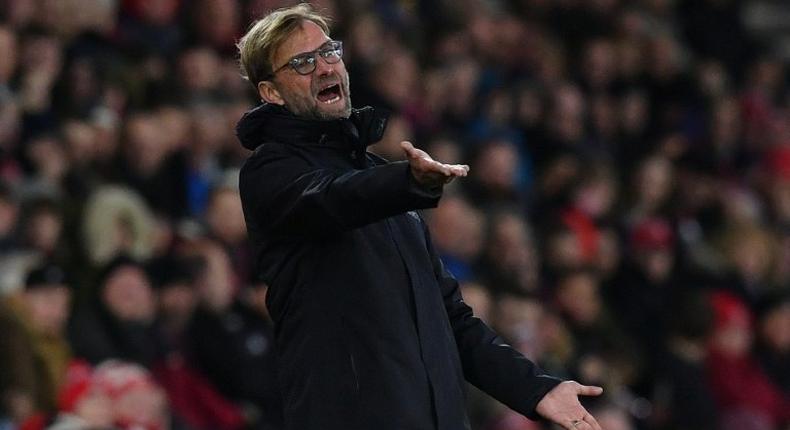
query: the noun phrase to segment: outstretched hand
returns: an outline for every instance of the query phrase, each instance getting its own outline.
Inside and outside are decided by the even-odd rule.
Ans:
[[[432,159],[426,152],[416,148],[409,141],[403,141],[400,146],[405,152],[410,165],[412,174],[418,183],[428,188],[435,188],[451,182],[454,178],[467,176],[469,169],[469,165],[455,165],[445,164]]]
[[[546,394],[536,407],[536,412],[543,417],[567,430],[601,430],[600,426],[592,415],[580,404],[578,396],[597,396],[603,393],[602,387],[582,385],[574,381],[566,381],[559,384]]]

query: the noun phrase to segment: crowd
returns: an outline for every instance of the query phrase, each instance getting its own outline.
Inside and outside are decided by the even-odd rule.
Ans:
[[[397,143],[408,139],[442,162],[471,164],[470,177],[447,186],[439,208],[425,212],[434,242],[476,314],[549,373],[605,387],[605,396],[585,404],[606,430],[785,430],[790,428],[790,119],[787,66],[743,27],[743,2],[730,0],[323,0],[312,4],[333,18],[333,37],[344,41],[354,106],[370,105],[392,112],[386,134],[371,150],[391,159],[404,158]],[[293,4],[285,0],[0,0],[0,429],[279,429],[281,424],[272,329],[265,308],[266,286],[256,280],[237,188],[238,170],[248,154],[233,135],[236,121],[260,100],[239,73],[235,42],[251,22],[273,8]],[[474,430],[536,430],[543,425],[519,416],[470,386],[469,408]]]

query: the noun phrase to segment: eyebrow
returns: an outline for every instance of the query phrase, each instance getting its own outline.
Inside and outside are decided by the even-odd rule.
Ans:
[[[325,41],[320,45],[320,46],[313,50],[309,51],[302,52],[289,57],[288,61],[290,62],[293,59],[304,55],[313,53],[319,50],[323,47],[329,43],[334,41],[334,39],[329,39]]]

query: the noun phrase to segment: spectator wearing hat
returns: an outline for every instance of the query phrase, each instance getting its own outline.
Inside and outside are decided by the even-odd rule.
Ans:
[[[34,268],[26,277],[24,289],[17,294],[8,297],[0,311],[0,389],[3,413],[18,423],[38,412],[52,413],[55,408],[56,394],[63,380],[72,353],[65,336],[65,328],[69,313],[71,294],[66,274],[60,267],[47,263]]]

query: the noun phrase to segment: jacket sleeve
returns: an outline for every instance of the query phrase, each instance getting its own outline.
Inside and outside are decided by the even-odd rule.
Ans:
[[[426,189],[416,182],[407,162],[395,162],[365,169],[340,172],[327,168],[318,168],[283,150],[262,150],[260,154],[253,155],[245,164],[240,174],[240,192],[246,217],[266,232],[302,234],[326,234],[356,228],[381,219],[411,210],[435,207],[441,195],[442,189]]]
[[[433,246],[428,229],[424,226],[425,236],[435,275],[438,281],[459,352],[466,380],[514,410],[534,420],[540,419],[535,410],[540,399],[563,380],[542,373],[538,366],[509,345],[481,320],[474,316],[471,308],[463,301],[458,282],[445,268]]]

